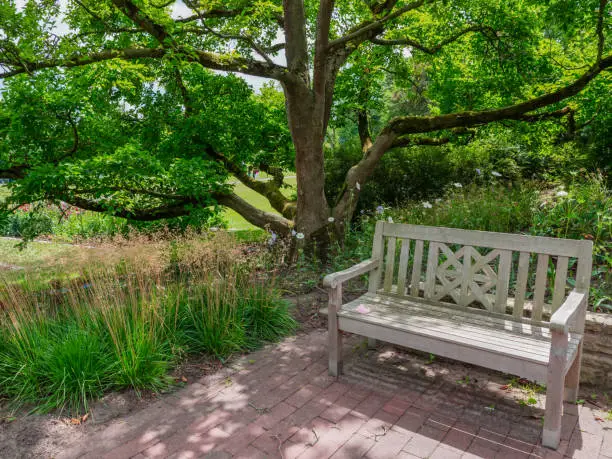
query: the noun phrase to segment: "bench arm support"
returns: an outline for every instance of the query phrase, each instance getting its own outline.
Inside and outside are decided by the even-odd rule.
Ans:
[[[369,259],[355,265],[348,269],[327,275],[323,280],[323,286],[329,288],[334,288],[348,280],[369,272],[379,267],[380,261],[376,259]]]
[[[583,311],[583,307],[587,297],[585,293],[581,293],[575,290],[573,290],[568,296],[566,300],[552,316],[550,320],[550,330],[556,332],[564,334],[569,334],[570,325],[575,321],[577,315]]]

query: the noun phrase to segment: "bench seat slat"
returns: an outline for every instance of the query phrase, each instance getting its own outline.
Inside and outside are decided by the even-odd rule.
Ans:
[[[386,296],[377,296],[368,294],[343,306],[343,310],[351,310],[355,308],[360,304],[372,305],[377,309],[381,304],[384,309],[389,303],[391,308],[397,308],[396,312],[409,317],[413,315],[425,315],[433,317],[441,317],[448,318],[466,327],[473,325],[476,327],[487,327],[501,331],[513,331],[521,335],[518,339],[523,340],[528,336],[535,340],[542,340],[549,341],[551,336],[549,328],[527,323],[522,323],[483,315],[473,312],[430,305],[415,303],[408,300],[399,300],[395,298],[390,298]],[[512,334],[507,339],[513,339]]]
[[[467,325],[464,321],[466,314],[461,314],[462,318],[454,317],[449,313],[445,316],[441,314],[433,315],[431,309],[419,308],[416,304],[407,311],[405,306],[380,296],[376,298],[368,295],[345,305],[339,315],[341,328],[344,319],[363,322],[415,335],[424,336],[445,342],[449,342],[502,355],[510,356],[536,364],[546,366],[549,360],[550,340],[544,337],[536,337],[530,334],[507,330],[495,325],[495,319],[482,321],[481,316]],[[568,353],[575,353],[582,336],[578,334],[571,334]],[[353,310],[360,304],[366,304],[370,309],[369,314],[362,314]],[[544,327],[532,327],[546,333],[550,332]]]
[[[427,325],[447,333],[486,342],[501,348],[506,347],[516,349],[523,349],[529,352],[540,354],[547,359],[550,340],[549,329],[539,330],[519,329],[515,328],[511,330],[498,325],[493,326],[485,321],[464,322],[464,317],[451,316],[438,313],[431,313],[426,310],[419,310],[414,308],[396,307],[392,305],[383,305],[382,312],[379,304],[367,304],[373,309],[367,316],[382,318],[387,322],[409,323],[413,325],[421,326],[422,322]],[[356,317],[361,321],[363,313]],[[487,330],[483,336],[483,329]],[[542,353],[542,349],[547,349]]]

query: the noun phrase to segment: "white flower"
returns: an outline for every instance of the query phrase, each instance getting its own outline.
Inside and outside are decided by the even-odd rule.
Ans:
[[[216,232],[220,229],[217,227],[212,227],[211,226],[210,231],[215,232]]]
[[[360,190],[360,186],[359,182],[356,182],[355,186],[357,190]]]
[[[499,173],[500,172],[492,171],[491,174],[492,175],[495,177],[500,177],[503,175]]]
[[[435,202],[438,203],[442,202],[442,198],[439,198],[435,199]]]
[[[296,236],[297,233],[296,232],[293,228],[291,231],[291,235],[294,236]]]
[[[461,183],[455,182],[453,185],[457,188],[462,188],[462,184]]]
[[[381,214],[384,212],[384,207],[380,205],[376,207],[376,213]]]
[[[333,223],[335,220],[335,218],[333,217],[329,217],[328,220],[328,222]]]
[[[432,204],[426,201],[422,203],[422,205],[424,208],[429,209],[433,207]]]
[[[271,246],[275,244],[277,240],[277,234],[273,232],[272,231],[271,236],[268,241],[268,244]]]
[[[561,190],[562,191],[558,191],[556,194],[557,197],[564,197],[568,196],[568,192]]]
[[[393,223],[393,218],[389,216],[387,220],[388,220],[389,223]]]
[[[482,175],[482,173],[481,169],[477,168],[475,170],[478,175]]]
[[[304,239],[304,237],[305,237],[303,233],[299,232],[301,233],[296,233],[295,237],[298,239]]]

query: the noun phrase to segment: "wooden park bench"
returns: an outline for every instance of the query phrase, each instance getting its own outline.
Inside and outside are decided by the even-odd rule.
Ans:
[[[379,221],[376,226],[371,259],[325,277],[324,285],[329,288],[329,373],[334,376],[340,375],[342,360],[342,331],[365,336],[372,341],[379,340],[523,377],[546,385],[547,394],[543,435],[543,445],[556,449],[559,443],[564,399],[575,403],[578,389],[584,325],[587,308],[592,259],[592,241],[572,240],[388,223]],[[343,282],[369,272],[369,291],[354,301],[342,304]]]

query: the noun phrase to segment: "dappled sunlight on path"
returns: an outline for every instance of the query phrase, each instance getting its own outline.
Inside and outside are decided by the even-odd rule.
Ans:
[[[586,457],[593,459],[612,457],[612,423],[596,421],[589,407],[566,406],[561,446],[557,452],[540,447],[541,419],[531,411],[517,409],[517,404],[497,398],[495,391],[475,390],[415,373],[385,369],[372,358],[364,358],[358,336],[346,340],[347,360],[345,374],[338,381],[327,376],[326,331],[316,330],[270,346],[241,358],[230,367],[188,386],[84,439],[58,457],[119,458],[171,457],[176,458],[329,458],[460,458],[541,458]]]

